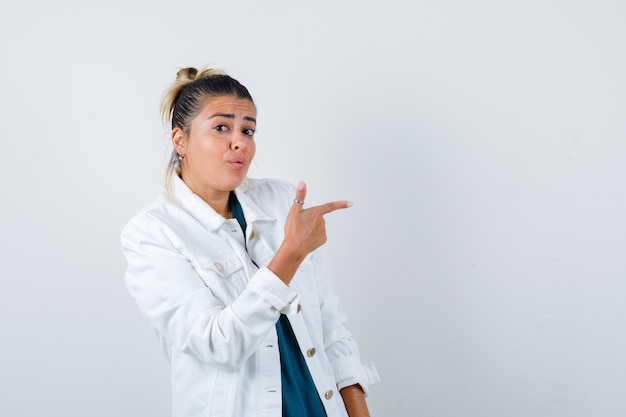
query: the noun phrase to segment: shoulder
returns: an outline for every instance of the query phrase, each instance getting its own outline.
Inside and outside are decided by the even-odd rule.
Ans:
[[[242,205],[247,216],[258,219],[263,218],[267,219],[272,218],[278,220],[281,225],[287,216],[295,195],[295,187],[284,181],[273,179],[257,179],[247,178],[237,190],[238,197]]]
[[[247,178],[240,187],[240,191],[249,196],[255,200],[266,200],[279,201],[284,199],[289,203],[295,194],[295,186],[285,181],[267,178],[261,179]]]
[[[180,213],[181,209],[178,204],[172,201],[163,193],[154,201],[135,214],[122,229],[121,235],[123,241],[130,239],[140,239],[145,236],[157,234],[161,234],[170,227],[166,226],[177,218],[180,219]]]

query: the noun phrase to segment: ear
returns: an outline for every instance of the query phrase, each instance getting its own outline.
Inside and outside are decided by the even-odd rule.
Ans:
[[[171,135],[172,145],[174,149],[179,155],[184,156],[185,154],[184,148],[185,148],[187,137],[183,131],[180,127],[175,127],[172,131]]]

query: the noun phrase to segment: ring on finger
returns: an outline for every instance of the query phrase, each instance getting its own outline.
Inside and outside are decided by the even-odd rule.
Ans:
[[[293,202],[297,204],[303,205],[304,203],[305,202],[297,199],[294,199]]]

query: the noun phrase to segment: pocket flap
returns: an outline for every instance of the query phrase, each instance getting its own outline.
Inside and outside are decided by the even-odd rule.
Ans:
[[[242,268],[243,266],[236,254],[217,258],[199,257],[194,258],[192,262],[195,268],[210,270],[222,278],[226,278]]]

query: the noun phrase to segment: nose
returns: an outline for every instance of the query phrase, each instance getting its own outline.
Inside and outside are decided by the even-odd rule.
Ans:
[[[235,133],[232,137],[231,143],[231,147],[233,150],[237,150],[242,149],[246,147],[246,138],[243,132],[237,132],[239,133]]]

